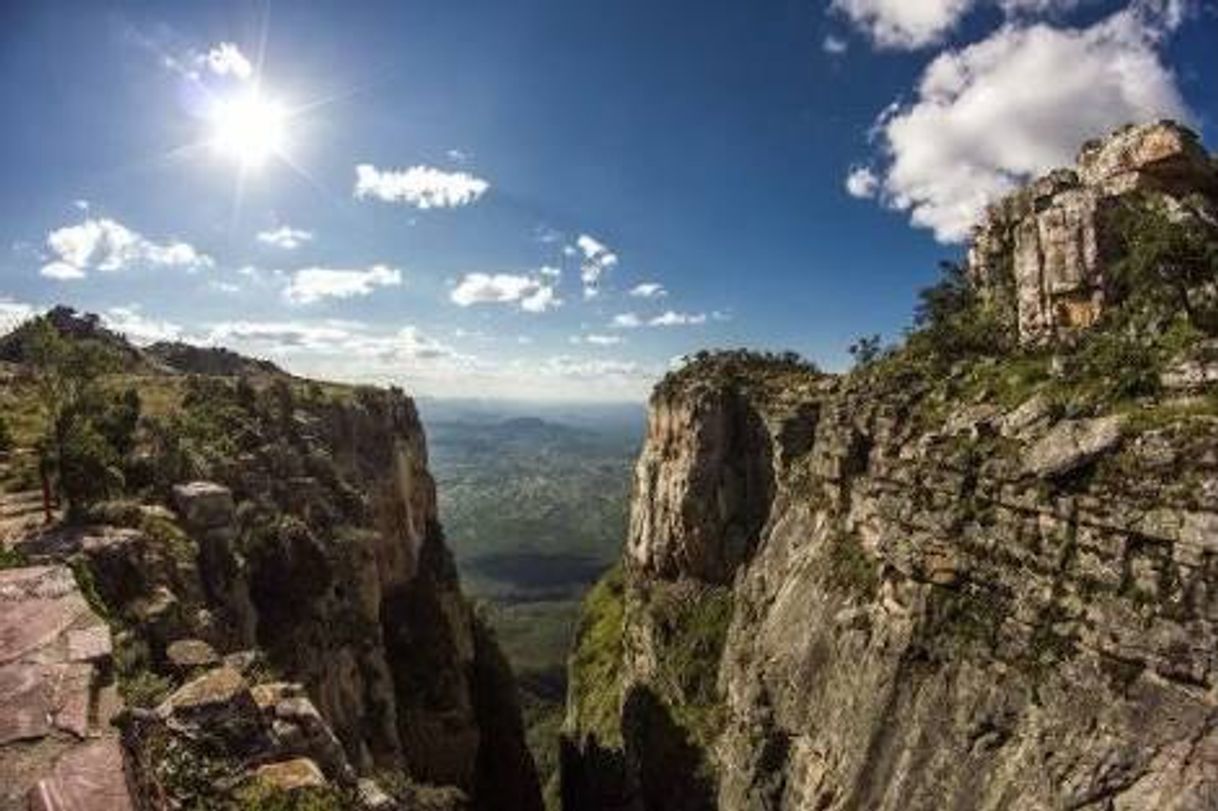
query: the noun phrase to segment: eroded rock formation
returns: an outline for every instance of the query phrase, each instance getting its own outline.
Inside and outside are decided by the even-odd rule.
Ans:
[[[1139,195],[1157,200],[1181,216],[1193,216],[1212,225],[1218,222],[1218,170],[1193,133],[1170,121],[1128,127],[1109,137],[1088,143],[1081,151],[1075,168],[1055,170],[991,206],[976,232],[968,256],[968,270],[977,285],[997,296],[1013,296],[1021,341],[1042,342],[1091,325],[1099,318],[1110,292],[1108,274],[1116,255],[1113,214],[1122,200]]]

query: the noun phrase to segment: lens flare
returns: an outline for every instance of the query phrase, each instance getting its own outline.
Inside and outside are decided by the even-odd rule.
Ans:
[[[211,144],[217,152],[236,160],[246,167],[258,167],[270,157],[283,154],[286,144],[286,113],[281,105],[255,91],[251,91],[219,100],[213,106],[209,116],[212,128]]]

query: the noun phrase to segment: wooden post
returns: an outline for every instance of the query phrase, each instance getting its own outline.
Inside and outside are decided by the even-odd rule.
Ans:
[[[44,513],[44,523],[48,524],[52,523],[53,519],[51,495],[51,487],[47,467],[45,460],[40,458],[39,463],[39,468],[41,484]]]

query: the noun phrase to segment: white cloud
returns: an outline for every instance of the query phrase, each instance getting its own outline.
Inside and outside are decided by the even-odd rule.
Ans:
[[[228,42],[222,42],[210,49],[201,59],[209,71],[220,76],[231,76],[236,79],[245,80],[249,79],[253,73],[253,66],[236,45]]]
[[[588,334],[584,339],[586,343],[602,346],[608,346],[621,344],[624,340],[618,335]]]
[[[663,285],[655,282],[645,282],[637,285],[629,291],[629,295],[633,297],[644,298],[660,298],[667,295],[667,291]]]
[[[676,326],[699,325],[704,324],[707,320],[707,316],[703,313],[692,314],[676,312],[677,311],[669,310],[662,314],[651,319],[647,322],[651,326]]]
[[[160,341],[176,340],[182,336],[182,327],[169,321],[158,320],[144,316],[139,305],[132,304],[125,307],[112,307],[101,314],[102,321],[109,328],[126,336],[132,343],[143,346]]]
[[[0,335],[6,334],[21,324],[33,317],[36,313],[35,308],[28,304],[16,301],[6,297],[0,297]]]
[[[577,237],[575,248],[582,256],[580,264],[581,280],[584,286],[584,298],[589,299],[597,295],[601,276],[618,264],[619,256],[607,246],[595,238],[587,234],[581,234]],[[574,249],[568,253],[575,254]]]
[[[549,280],[554,278],[548,274],[531,275],[499,273],[495,274],[469,273],[462,277],[450,294],[450,299],[459,306],[466,307],[478,304],[506,304],[517,303],[525,311],[539,313],[558,307],[562,304]]]
[[[1083,29],[1008,24],[984,40],[960,50],[948,50],[932,61],[921,76],[914,102],[890,107],[877,122],[876,132],[886,165],[881,169],[880,197],[889,207],[908,212],[914,225],[931,228],[942,242],[962,241],[986,205],[1031,176],[1071,162],[1082,142],[1128,122],[1164,117],[1192,119],[1171,72],[1161,61],[1156,48],[1181,15],[1172,3],[1161,5],[1137,4]]]
[[[840,55],[845,53],[848,49],[848,43],[843,39],[833,35],[826,35],[822,42],[822,47],[823,51],[831,55]]]
[[[832,0],[829,9],[847,18],[879,48],[892,49],[915,49],[941,42],[972,9],[986,5],[997,5],[1008,18],[1025,19],[1034,16],[1057,16],[1080,5],[1083,0]],[[1193,0],[1133,0],[1134,5],[1181,8]],[[822,45],[829,53],[840,53],[830,46],[831,35]],[[844,52],[846,43],[839,41]]]
[[[536,313],[541,313],[558,306],[561,302],[556,298],[555,289],[551,286],[543,286],[537,288],[535,292],[522,298],[520,302],[521,308],[526,311]]]
[[[401,270],[383,265],[374,265],[364,270],[352,269],[308,268],[294,271],[283,293],[285,298],[296,304],[311,304],[326,298],[346,298],[370,295],[376,287],[397,286],[401,284]]]
[[[381,170],[370,164],[361,164],[356,167],[355,197],[361,199],[372,197],[387,202],[400,202],[422,209],[459,207],[471,204],[481,198],[490,187],[489,182],[465,172],[446,172],[436,168],[419,165],[405,170]]]
[[[157,243],[109,218],[87,218],[77,225],[65,226],[50,232],[46,241],[50,254],[40,271],[43,276],[61,280],[82,278],[92,269],[104,272],[120,271],[132,266],[179,267],[192,271],[213,266],[213,260],[189,244],[179,241]]]
[[[612,318],[611,326],[618,328],[636,328],[642,326],[643,322],[637,314],[628,312],[616,315]]]
[[[934,43],[950,30],[973,4],[974,0],[832,0],[831,9],[845,16],[857,27],[868,35],[879,48],[915,48]]]
[[[83,269],[71,264],[60,261],[52,261],[43,265],[40,270],[40,274],[45,277],[57,280],[72,280],[85,278],[86,274]]]
[[[858,198],[869,198],[875,195],[879,186],[879,179],[870,168],[863,166],[856,166],[851,169],[846,178],[845,186],[848,193],[852,196]]]
[[[256,237],[260,242],[288,250],[292,250],[313,239],[313,233],[307,230],[294,228],[285,225],[275,229],[259,232]]]

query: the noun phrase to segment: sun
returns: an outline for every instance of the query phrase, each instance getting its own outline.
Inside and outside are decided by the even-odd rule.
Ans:
[[[210,142],[216,151],[239,162],[243,167],[256,168],[273,156],[282,154],[286,146],[286,112],[280,104],[254,90],[215,101],[209,116],[212,129]]]

